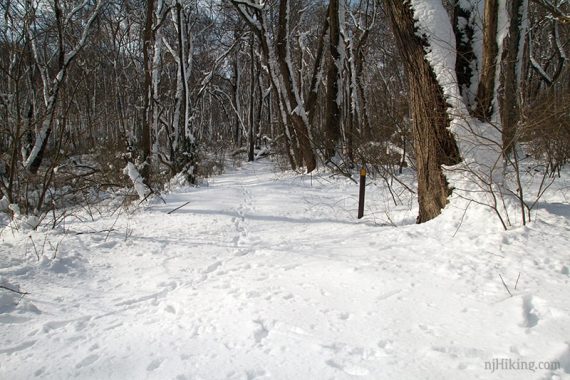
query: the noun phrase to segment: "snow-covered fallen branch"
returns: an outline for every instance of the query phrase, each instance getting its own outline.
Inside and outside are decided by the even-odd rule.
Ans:
[[[129,162],[123,170],[124,174],[129,176],[130,180],[131,180],[138,195],[140,200],[146,199],[151,192],[149,188],[144,182],[143,178],[136,167],[133,163]]]

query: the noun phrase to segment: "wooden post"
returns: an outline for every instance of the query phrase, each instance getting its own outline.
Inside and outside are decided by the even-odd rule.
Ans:
[[[358,215],[358,219],[362,218],[364,214],[364,204],[365,196],[366,174],[366,169],[364,165],[363,165],[360,171],[360,183],[359,198]]]

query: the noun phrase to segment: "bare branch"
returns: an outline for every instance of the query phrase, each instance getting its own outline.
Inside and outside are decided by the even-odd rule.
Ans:
[[[25,292],[24,292],[17,290],[1,285],[0,284],[0,289],[4,289],[21,295],[28,295],[31,293]]]

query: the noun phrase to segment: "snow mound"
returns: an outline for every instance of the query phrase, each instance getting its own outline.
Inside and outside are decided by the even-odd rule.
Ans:
[[[8,314],[17,311],[21,313],[24,312],[40,313],[36,306],[24,299],[26,293],[21,290],[19,286],[11,283],[4,277],[0,275],[0,314]]]

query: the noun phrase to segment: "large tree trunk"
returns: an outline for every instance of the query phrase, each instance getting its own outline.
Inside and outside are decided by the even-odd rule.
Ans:
[[[298,89],[295,84],[294,75],[292,71],[290,56],[289,36],[289,0],[281,0],[279,7],[279,24],[276,42],[276,54],[286,94],[290,109],[288,110],[290,119],[298,139],[303,161],[308,172],[313,171],[316,167],[316,159],[313,151],[308,129],[307,121],[303,118],[304,105],[299,103]]]
[[[409,4],[400,0],[385,0],[386,9],[389,14],[399,49],[404,61],[409,83],[411,110],[413,122],[413,136],[417,165],[419,208],[418,223],[425,222],[439,215],[447,203],[451,191],[442,170],[442,165],[453,165],[459,163],[460,159],[458,147],[454,138],[448,129],[449,121],[446,111],[447,107],[442,88],[438,83],[430,64],[426,61],[424,48],[427,42],[421,37],[417,35],[414,23],[413,12]]]
[[[498,0],[485,0],[485,7],[483,23],[483,54],[480,80],[477,93],[477,103],[475,112],[475,116],[483,121],[488,121],[493,113],[493,101],[495,97],[495,81],[498,50],[497,38],[498,22]]]

